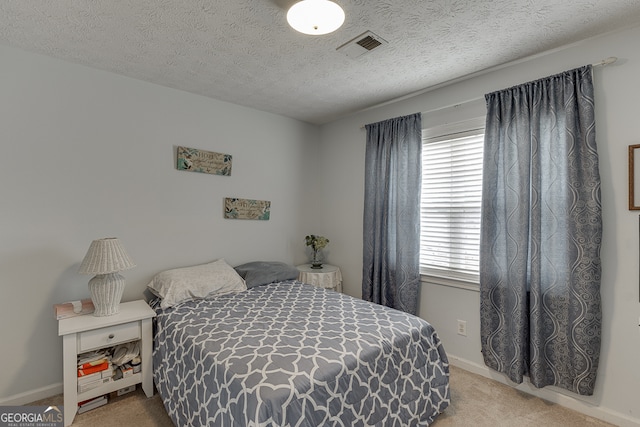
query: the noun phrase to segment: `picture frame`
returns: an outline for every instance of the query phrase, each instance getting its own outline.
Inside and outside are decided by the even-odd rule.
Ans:
[[[628,163],[629,185],[628,208],[630,210],[640,210],[640,143],[635,145],[629,145],[628,150]],[[636,169],[635,165],[638,165],[638,170],[636,173]]]
[[[224,219],[231,219],[256,220],[269,220],[270,218],[271,201],[249,199],[235,198],[224,198]]]
[[[177,146],[177,169],[191,172],[195,172],[223,176],[231,176],[232,164],[232,155],[208,151],[187,147]]]

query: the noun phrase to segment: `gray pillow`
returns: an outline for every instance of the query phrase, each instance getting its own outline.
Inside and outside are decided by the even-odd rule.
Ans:
[[[299,272],[297,268],[282,262],[270,262],[258,261],[243,264],[235,267],[236,272],[245,280],[247,288],[250,288],[275,282],[287,280],[293,280],[298,278]]]

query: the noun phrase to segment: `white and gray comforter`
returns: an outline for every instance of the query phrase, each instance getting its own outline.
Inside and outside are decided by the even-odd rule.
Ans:
[[[449,405],[449,366],[444,350],[433,327],[418,317],[334,292],[292,281],[256,287],[243,292],[183,303],[170,309],[155,308],[157,313],[154,344],[154,381],[170,416],[177,426],[425,426]]]

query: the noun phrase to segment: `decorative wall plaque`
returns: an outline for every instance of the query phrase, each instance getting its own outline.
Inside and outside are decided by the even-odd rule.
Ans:
[[[224,207],[224,218],[233,219],[269,220],[270,216],[270,201],[266,201],[235,198],[225,198]]]
[[[179,146],[177,149],[177,169],[210,174],[226,176],[230,176],[232,167],[232,155],[201,150]]]

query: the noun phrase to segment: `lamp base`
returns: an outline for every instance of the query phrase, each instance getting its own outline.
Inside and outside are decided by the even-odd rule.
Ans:
[[[88,284],[91,295],[91,298],[95,308],[94,315],[100,317],[113,315],[119,313],[119,304],[122,297],[125,285],[125,278],[117,272],[116,273],[102,274],[97,275],[90,280]]]

